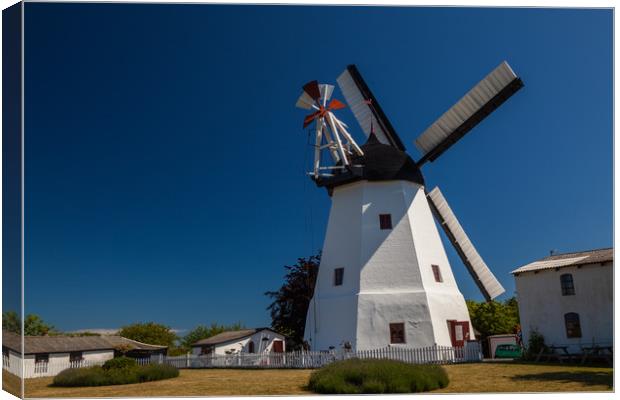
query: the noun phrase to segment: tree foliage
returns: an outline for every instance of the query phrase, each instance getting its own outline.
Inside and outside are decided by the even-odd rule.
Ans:
[[[478,330],[483,338],[489,336],[498,334],[515,333],[519,323],[518,304],[516,298],[513,297],[503,302],[494,301],[486,302],[478,302],[470,300],[466,301],[472,324],[476,330]]]
[[[2,329],[13,333],[20,334],[21,332],[21,323],[20,319],[18,315],[15,311],[9,311],[2,314]]]
[[[28,314],[24,321],[24,334],[28,336],[42,336],[50,334],[56,334],[58,333],[54,327],[46,322],[39,316],[35,314]],[[21,321],[18,314],[13,311],[3,313],[2,318],[2,329],[18,334],[21,334]]]
[[[119,335],[129,339],[135,340],[143,343],[150,344],[174,347],[176,340],[178,339],[176,333],[169,327],[165,325],[152,322],[145,323],[135,323],[122,327],[119,331]]]
[[[226,331],[233,331],[238,330],[245,329],[245,325],[240,322],[230,325],[221,325],[214,322],[209,326],[203,325],[199,325],[192,330],[187,333],[180,341],[181,347],[187,351],[191,350],[191,345],[200,340],[205,339]]]
[[[272,320],[272,328],[287,337],[287,348],[294,349],[300,348],[303,344],[303,338],[307,311],[313,295],[320,262],[321,253],[306,258],[299,258],[296,264],[289,266],[285,266],[286,273],[284,277],[285,283],[276,291],[269,291],[264,294],[274,300],[267,308],[270,312]]]

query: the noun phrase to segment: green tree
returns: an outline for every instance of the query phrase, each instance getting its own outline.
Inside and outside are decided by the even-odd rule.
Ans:
[[[41,317],[35,314],[28,314],[24,321],[24,334],[28,336],[40,336],[58,334],[59,332],[51,325],[43,321]],[[13,311],[3,313],[2,318],[2,326],[4,330],[19,334],[21,333],[21,321],[18,314]]]
[[[191,345],[200,340],[205,339],[226,331],[233,331],[238,330],[245,329],[245,326],[240,322],[230,325],[220,325],[212,322],[210,326],[203,325],[199,325],[192,330],[187,333],[180,341],[181,347],[187,351],[191,350]]]
[[[299,258],[296,264],[289,266],[285,266],[286,273],[284,279],[284,283],[279,290],[266,292],[265,295],[273,299],[273,302],[267,308],[270,312],[272,320],[272,328],[287,337],[287,348],[294,350],[302,347],[306,316],[307,311],[314,292],[320,261],[321,253],[307,258]]]
[[[169,327],[165,325],[152,322],[145,323],[136,323],[125,326],[120,329],[118,333],[119,335],[129,339],[135,340],[143,343],[166,346],[170,348],[174,347],[175,343],[178,338],[174,331]]]
[[[10,311],[2,313],[2,329],[13,333],[20,334],[21,332],[21,321],[18,315],[15,311]]]
[[[41,319],[38,315],[34,314],[26,315],[24,322],[24,334],[28,336],[41,336],[45,335],[58,333],[52,325],[48,324]]]
[[[494,301],[486,302],[478,302],[470,300],[466,301],[472,324],[481,335],[484,338],[492,335],[510,333],[515,333],[519,323],[518,305],[515,296],[503,302]]]

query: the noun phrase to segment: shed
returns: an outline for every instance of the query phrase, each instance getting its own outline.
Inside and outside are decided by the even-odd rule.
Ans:
[[[221,355],[240,353],[246,353],[285,352],[285,337],[269,328],[256,328],[233,331],[226,331],[208,338],[197,341],[192,346],[192,353],[196,355],[204,355],[208,354]]]

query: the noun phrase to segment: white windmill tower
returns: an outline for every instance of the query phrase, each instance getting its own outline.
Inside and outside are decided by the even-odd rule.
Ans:
[[[306,318],[305,338],[315,351],[338,347],[347,342],[357,349],[381,348],[390,345],[416,347],[434,345],[462,345],[470,336],[470,320],[464,299],[456,283],[433,218],[435,216],[486,299],[491,300],[505,291],[472,245],[438,188],[427,193],[420,167],[428,161],[433,161],[524,85],[504,61],[418,137],[416,145],[424,155],[417,163],[405,152],[405,147],[355,66],[350,64],[336,81],[368,141],[362,146],[357,145],[342,122],[336,119],[331,110],[343,108],[343,104],[335,100],[326,107],[334,86],[311,82],[306,85],[296,106],[317,110],[305,118],[304,127],[316,120],[316,139],[314,167],[311,175],[316,184],[327,189],[332,202],[315,291]],[[321,165],[321,150],[326,150],[331,154],[332,165]]]

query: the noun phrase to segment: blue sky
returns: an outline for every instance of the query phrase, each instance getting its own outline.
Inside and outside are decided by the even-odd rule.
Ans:
[[[330,204],[328,195],[304,176],[311,152],[302,123],[304,112],[293,107],[303,84],[310,80],[333,83],[348,63],[356,63],[415,160],[419,157],[412,141],[472,86],[505,58],[525,82],[525,87],[441,158],[423,168],[428,186],[439,185],[474,243],[511,296],[515,289],[510,270],[548,254],[550,249],[569,251],[612,246],[612,14],[611,10],[442,8],[75,4],[27,4],[26,9],[26,153],[26,313],[37,313],[61,329],[112,328],[136,321],[158,321],[182,330],[213,321],[261,326],[270,324],[264,291],[277,289],[282,282],[283,266],[321,249]],[[453,270],[465,298],[483,299],[454,251],[445,240]],[[337,115],[354,126],[349,109]],[[362,142],[361,132],[355,124],[354,134]]]

